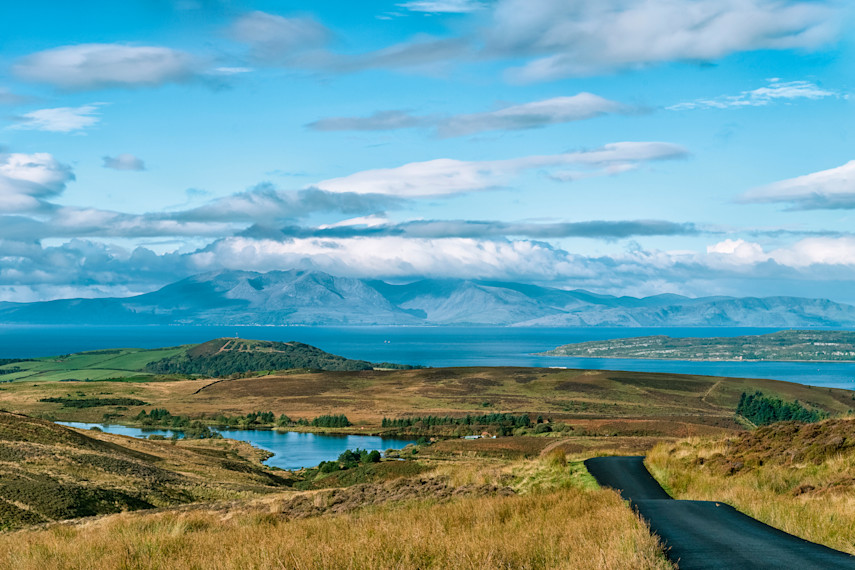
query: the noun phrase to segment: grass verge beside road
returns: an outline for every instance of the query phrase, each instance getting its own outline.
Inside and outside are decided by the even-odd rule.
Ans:
[[[296,568],[543,568],[672,569],[655,540],[615,493],[579,484],[578,466],[567,464],[563,454],[552,454],[544,458],[525,462],[446,462],[430,474],[366,486],[273,496],[226,507],[202,506],[155,513],[125,513],[92,520],[0,535],[0,565],[25,570],[85,567],[93,570],[167,568],[253,569]],[[353,497],[372,497],[370,504],[350,504]],[[429,496],[418,496],[425,485],[431,489]]]
[[[675,443],[661,443],[647,455],[647,465],[652,474],[675,499],[713,500],[728,503],[758,520],[789,533],[855,555],[855,425],[855,419],[840,419],[811,424],[788,422],[775,424],[728,438],[692,438]]]

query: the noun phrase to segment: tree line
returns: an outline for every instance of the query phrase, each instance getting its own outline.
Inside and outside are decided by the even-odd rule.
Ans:
[[[753,394],[742,393],[737,408],[736,412],[756,425],[766,425],[781,421],[796,421],[808,423],[816,422],[827,417],[827,413],[821,410],[805,408],[798,400],[786,402],[779,398],[765,396],[761,391],[757,391]]]
[[[475,415],[468,414],[464,417],[436,416],[432,415],[393,419],[384,417],[381,423],[381,427],[388,428],[408,428],[413,427],[452,426],[495,425],[509,427],[530,427],[532,422],[528,414],[515,415],[508,413],[489,413],[491,414]]]
[[[348,427],[353,425],[345,414],[333,415],[322,415],[312,419],[301,418],[295,420],[284,414],[277,417],[272,411],[258,411],[242,415],[228,416],[224,414],[220,414],[205,421],[217,426],[233,428],[250,429],[257,427],[281,427],[304,426],[334,428]],[[168,410],[161,408],[155,408],[148,412],[143,410],[132,419],[146,426],[155,426],[182,429],[197,420],[191,420],[187,415],[173,415]]]

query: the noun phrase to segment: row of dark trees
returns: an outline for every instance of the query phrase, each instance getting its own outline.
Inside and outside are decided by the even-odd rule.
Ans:
[[[742,393],[737,408],[737,414],[741,415],[756,425],[766,425],[781,421],[796,421],[808,423],[816,422],[827,417],[826,413],[821,410],[807,408],[798,401],[786,402],[778,398],[766,396],[761,392],[757,391],[753,394]]]
[[[308,424],[314,427],[326,427],[335,428],[348,427],[352,425],[348,418],[343,414],[338,415],[323,415],[315,418]]]
[[[398,428],[445,426],[453,426],[494,425],[510,427],[528,427],[533,423],[527,414],[517,415],[506,413],[493,413],[481,415],[467,415],[463,417],[441,416],[420,416],[405,418],[382,418],[381,427]]]
[[[327,473],[354,468],[361,464],[379,463],[382,456],[380,452],[376,450],[370,451],[357,448],[353,450],[346,450],[340,455],[336,461],[331,461],[321,462],[318,467],[321,473]]]
[[[61,397],[49,397],[38,400],[41,402],[58,403],[67,408],[86,408],[108,406],[134,406],[145,405],[148,403],[138,399],[125,397],[107,398],[83,398]]]
[[[269,411],[264,412],[258,411],[239,416],[228,416],[221,414],[209,421],[214,424],[225,427],[236,427],[245,428],[274,426],[278,427],[299,426],[326,427],[339,428],[353,425],[344,414],[336,415],[323,415],[310,420],[302,418],[294,421],[284,413],[277,418],[273,412]],[[133,420],[147,426],[154,426],[181,429],[190,425],[194,421],[185,415],[173,415],[167,409],[155,408],[148,412],[142,410]]]

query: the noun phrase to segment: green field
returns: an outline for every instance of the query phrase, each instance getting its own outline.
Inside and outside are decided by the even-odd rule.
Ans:
[[[13,372],[0,376],[0,381],[16,381],[20,380],[37,381],[87,380],[128,379],[151,379],[154,375],[144,371],[146,364],[178,355],[186,351],[190,345],[176,347],[152,349],[135,349],[131,348],[84,352],[67,355],[46,357],[3,365],[0,369],[11,370],[19,368],[20,372]]]

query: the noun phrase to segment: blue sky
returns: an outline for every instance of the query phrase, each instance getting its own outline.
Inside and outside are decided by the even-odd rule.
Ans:
[[[846,2],[778,0],[453,0],[334,2],[191,0],[33,2],[5,6],[0,28],[0,301],[139,294],[194,273],[222,270],[320,269],[334,274],[402,281],[425,277],[507,279],[614,294],[797,295],[855,302],[855,183],[853,15]]]

